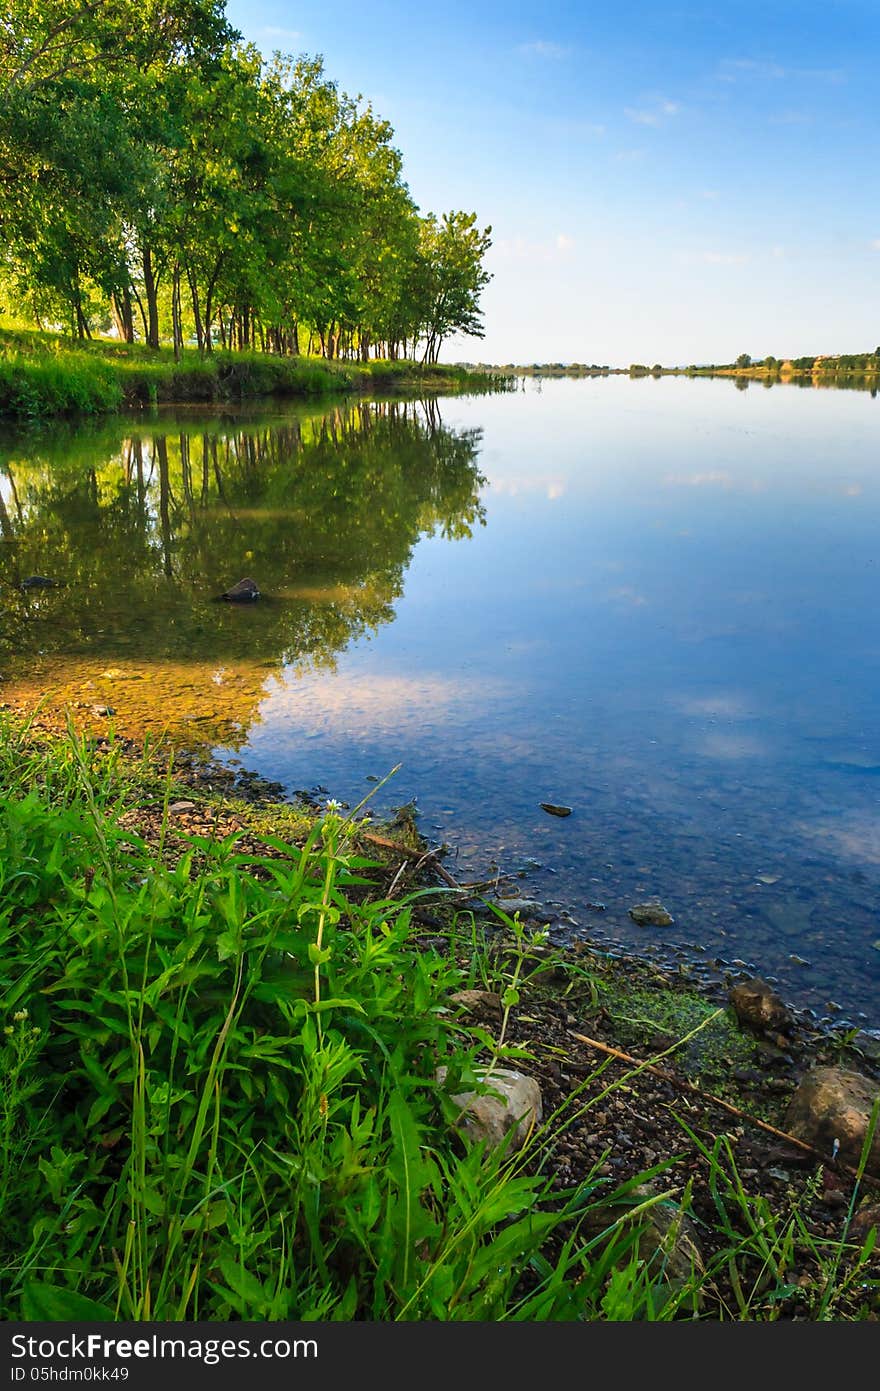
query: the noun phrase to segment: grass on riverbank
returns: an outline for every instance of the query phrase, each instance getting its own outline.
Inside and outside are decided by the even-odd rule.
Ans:
[[[718,1253],[684,1272],[650,1223],[661,1208],[675,1232],[688,1196],[665,1184],[663,1162],[621,1184],[593,1167],[564,1188],[556,1176],[554,1145],[584,1110],[631,1093],[632,1072],[609,1078],[601,1065],[558,1107],[519,1155],[466,1146],[455,1129],[455,1093],[475,1084],[475,1067],[500,1061],[529,1068],[528,1054],[508,1046],[507,1021],[549,962],[519,923],[510,922],[510,951],[499,961],[471,921],[446,948],[418,940],[413,915],[425,892],[387,898],[357,842],[357,824],[331,810],[302,829],[302,843],[262,831],[263,852],[235,836],[172,833],[173,783],[73,736],[46,745],[4,715],[0,735],[0,1316],[7,1319],[584,1320],[777,1317],[791,1264],[814,1252],[816,1317],[870,1317],[861,1252],[843,1240],[819,1249],[795,1212],[770,1212],[748,1198],[723,1140],[705,1152],[718,1196]],[[495,1027],[478,1026],[450,1001],[455,990],[476,986],[499,989],[504,1012]],[[724,1315],[707,1302],[719,1271],[738,1271],[740,1302]],[[136,833],[126,812],[148,801],[159,824],[159,840]]]
[[[496,380],[445,363],[427,367],[409,361],[353,363],[301,357],[289,358],[254,352],[215,352],[205,358],[189,347],[176,364],[171,349],[150,350],[140,344],[128,345],[102,339],[80,344],[57,335],[20,330],[0,332],[0,418],[35,419],[84,413],[97,414],[156,403],[229,401],[272,396],[309,396],[338,392],[420,388],[428,390],[456,389],[469,385],[485,392]]]

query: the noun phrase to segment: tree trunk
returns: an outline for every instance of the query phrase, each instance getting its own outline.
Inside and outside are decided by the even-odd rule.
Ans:
[[[142,328],[144,339],[146,342],[148,329],[146,317],[142,300],[136,288],[132,287],[135,300],[138,307],[142,323]]]
[[[118,294],[114,294],[111,298],[111,309],[118,335],[121,341],[130,344],[134,342],[133,309],[130,287],[126,285]]]
[[[149,348],[159,349],[159,321],[157,296],[159,277],[155,272],[151,247],[145,246],[143,250],[142,260],[143,268],[144,288],[147,306],[147,322],[146,341]]]
[[[179,362],[181,357],[183,342],[181,315],[181,282],[179,262],[175,261],[173,270],[172,293],[172,317],[173,343],[175,362]]]
[[[200,353],[205,352],[205,337],[201,314],[197,281],[194,272],[187,265],[186,274],[190,290],[198,349]]]

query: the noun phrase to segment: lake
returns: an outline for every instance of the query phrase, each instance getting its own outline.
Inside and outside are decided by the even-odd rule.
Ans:
[[[509,394],[413,401],[365,401],[213,412],[182,410],[0,434],[0,662],[6,698],[69,705],[88,728],[142,731],[172,723],[229,760],[284,785],[355,804],[398,762],[402,768],[375,797],[376,812],[415,800],[423,834],[453,847],[446,864],[460,880],[513,871],[522,892],[549,905],[564,927],[706,975],[753,968],[775,980],[784,996],[830,1019],[880,1026],[880,632],[877,621],[880,556],[880,404],[872,393],[703,380],[527,380]],[[636,927],[627,909],[656,896],[676,919],[672,928]],[[250,607],[216,603],[215,596],[243,576],[254,576],[266,597]],[[64,588],[19,590],[33,573],[63,580]],[[541,801],[572,807],[565,819],[546,814]]]

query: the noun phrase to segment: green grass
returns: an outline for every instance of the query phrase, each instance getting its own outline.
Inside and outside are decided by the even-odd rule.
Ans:
[[[658,1209],[676,1226],[689,1197],[663,1187],[663,1164],[618,1186],[595,1170],[564,1192],[554,1178],[554,1146],[584,1112],[633,1078],[632,1071],[586,1095],[605,1069],[600,1066],[517,1154],[467,1145],[456,1128],[456,1093],[476,1084],[476,1067],[524,1057],[506,1041],[509,1013],[545,973],[540,944],[514,920],[509,953],[495,960],[469,921],[455,926],[453,950],[421,950],[413,941],[412,910],[426,890],[393,900],[382,897],[372,862],[357,851],[356,823],[329,812],[308,824],[297,842],[264,832],[266,854],[244,850],[239,838],[186,837],[182,858],[166,845],[174,783],[74,735],[46,744],[0,713],[0,1317],[5,1319],[212,1320],[615,1320],[705,1317],[707,1288],[731,1264],[743,1298],[711,1317],[779,1318],[800,1233],[795,1217],[771,1219],[751,1202],[722,1150],[706,1154],[716,1180],[722,1251],[708,1270],[670,1277],[667,1248],[648,1228]],[[821,1251],[822,1286],[811,1316],[848,1317],[870,1253],[845,1261],[841,1245]],[[481,982],[500,991],[505,1016],[495,1034],[476,1026],[449,1001],[454,990]],[[125,809],[158,798],[160,840],[149,844],[125,826]]]
[[[178,364],[170,349],[150,350],[139,344],[127,345],[104,340],[78,343],[56,335],[20,330],[0,331],[0,418],[35,419],[60,415],[95,414],[156,403],[230,401],[272,396],[303,396],[393,388],[457,389],[464,386],[484,392],[504,382],[442,363],[426,369],[412,362],[372,362],[360,364],[301,357],[289,358],[254,352],[216,352],[203,358],[195,349],[185,349]]]

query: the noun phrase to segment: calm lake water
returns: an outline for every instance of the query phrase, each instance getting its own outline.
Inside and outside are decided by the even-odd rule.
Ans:
[[[777,980],[784,995],[827,1016],[880,1026],[880,628],[880,402],[868,392],[734,386],[730,381],[613,379],[531,382],[513,395],[272,409],[239,415],[179,413],[0,436],[0,665],[9,699],[44,694],[106,731],[91,706],[111,705],[122,729],[182,721],[224,755],[294,790],[320,787],[353,806],[398,762],[403,767],[377,798],[377,811],[415,799],[425,835],[457,847],[448,865],[460,879],[523,869],[522,891],[573,917],[576,928],[661,959],[747,965]],[[676,919],[672,929],[636,928],[626,910],[647,897],[659,897]],[[244,574],[258,579],[267,599],[247,609],[211,601]],[[58,577],[65,589],[19,591],[29,574]],[[572,807],[564,820],[541,811],[542,800]]]

